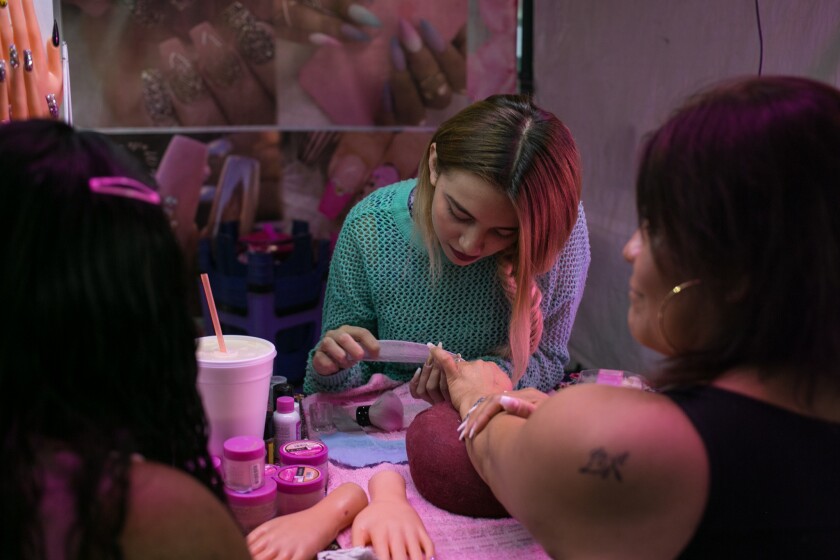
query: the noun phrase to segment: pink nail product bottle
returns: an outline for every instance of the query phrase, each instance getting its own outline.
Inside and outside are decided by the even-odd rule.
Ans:
[[[264,481],[265,455],[265,442],[260,438],[249,436],[237,436],[225,440],[223,447],[223,460],[224,482],[229,489],[239,492],[250,492],[262,486]]]
[[[248,493],[239,493],[225,486],[225,492],[229,506],[240,527],[245,535],[263,523],[277,516],[277,485],[274,479],[266,478],[262,486]]]

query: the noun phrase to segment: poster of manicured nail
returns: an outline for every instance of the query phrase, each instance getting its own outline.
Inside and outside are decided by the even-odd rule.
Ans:
[[[80,126],[104,129],[274,127],[286,130],[334,129],[347,126],[433,128],[472,101],[491,94],[516,91],[517,0],[62,0],[56,13],[63,40],[67,40],[73,91],[73,119]]]

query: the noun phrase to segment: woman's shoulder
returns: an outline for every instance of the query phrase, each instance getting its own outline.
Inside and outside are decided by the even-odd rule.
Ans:
[[[540,469],[552,475],[539,477],[547,484],[542,490],[566,506],[556,520],[598,539],[603,538],[612,530],[632,531],[650,542],[658,541],[655,548],[670,551],[671,557],[689,539],[702,515],[708,483],[708,468],[703,444],[690,422],[678,407],[665,396],[636,389],[589,384],[564,388],[540,405],[523,428],[523,443],[533,448],[541,441],[540,451],[527,462],[535,472],[522,474],[537,476]],[[667,538],[660,533],[663,528],[671,533]],[[640,539],[629,539],[626,544],[638,543]],[[595,532],[592,523],[602,528]]]
[[[122,540],[123,549],[127,558],[250,558],[245,540],[228,509],[200,482],[186,473],[156,462],[144,461],[134,463],[131,467],[129,508]]]

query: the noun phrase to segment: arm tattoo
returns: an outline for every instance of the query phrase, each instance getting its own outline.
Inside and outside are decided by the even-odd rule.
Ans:
[[[600,447],[591,451],[587,464],[580,468],[579,472],[583,474],[591,474],[600,476],[602,479],[606,479],[612,473],[616,480],[621,482],[622,478],[620,470],[629,456],[629,452],[625,452],[619,455],[611,457],[604,448]]]

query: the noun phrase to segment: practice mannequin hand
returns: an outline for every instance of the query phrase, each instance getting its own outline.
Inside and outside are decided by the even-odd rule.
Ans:
[[[347,369],[360,361],[366,353],[374,357],[379,356],[379,342],[369,330],[359,327],[345,325],[337,329],[327,331],[313,356],[312,363],[314,370],[322,376],[332,375],[343,369]]]
[[[407,558],[411,560],[425,560],[434,556],[434,546],[420,517],[407,500],[405,492],[405,481],[400,474],[393,471],[380,471],[369,480],[370,503],[354,520],[352,528],[352,545],[356,547],[371,544],[378,560],[401,560]]]
[[[371,40],[370,33],[383,25],[378,17],[356,0],[276,0],[276,11],[274,19],[279,35],[285,39],[300,43],[308,43],[318,46],[337,46],[343,43],[363,43]]]
[[[433,24],[427,20],[421,20],[416,27],[404,19],[400,19],[398,36],[391,39],[390,52],[393,71],[384,93],[382,114],[377,119],[381,125],[421,125],[425,122],[426,108],[442,109],[450,105],[453,93],[464,93],[466,89],[466,59],[463,50],[463,27],[451,44],[444,41]]]
[[[362,488],[352,483],[344,483],[331,492],[315,505],[303,511],[278,517],[264,523],[252,531],[247,537],[247,543],[252,557],[256,560],[310,560],[331,543],[342,529],[349,526],[368,503],[367,496]]]
[[[62,71],[59,38],[55,27],[54,36],[43,43],[40,28],[34,7],[34,0],[0,0],[0,77],[0,122],[30,118],[58,117],[58,111],[62,97]]]

